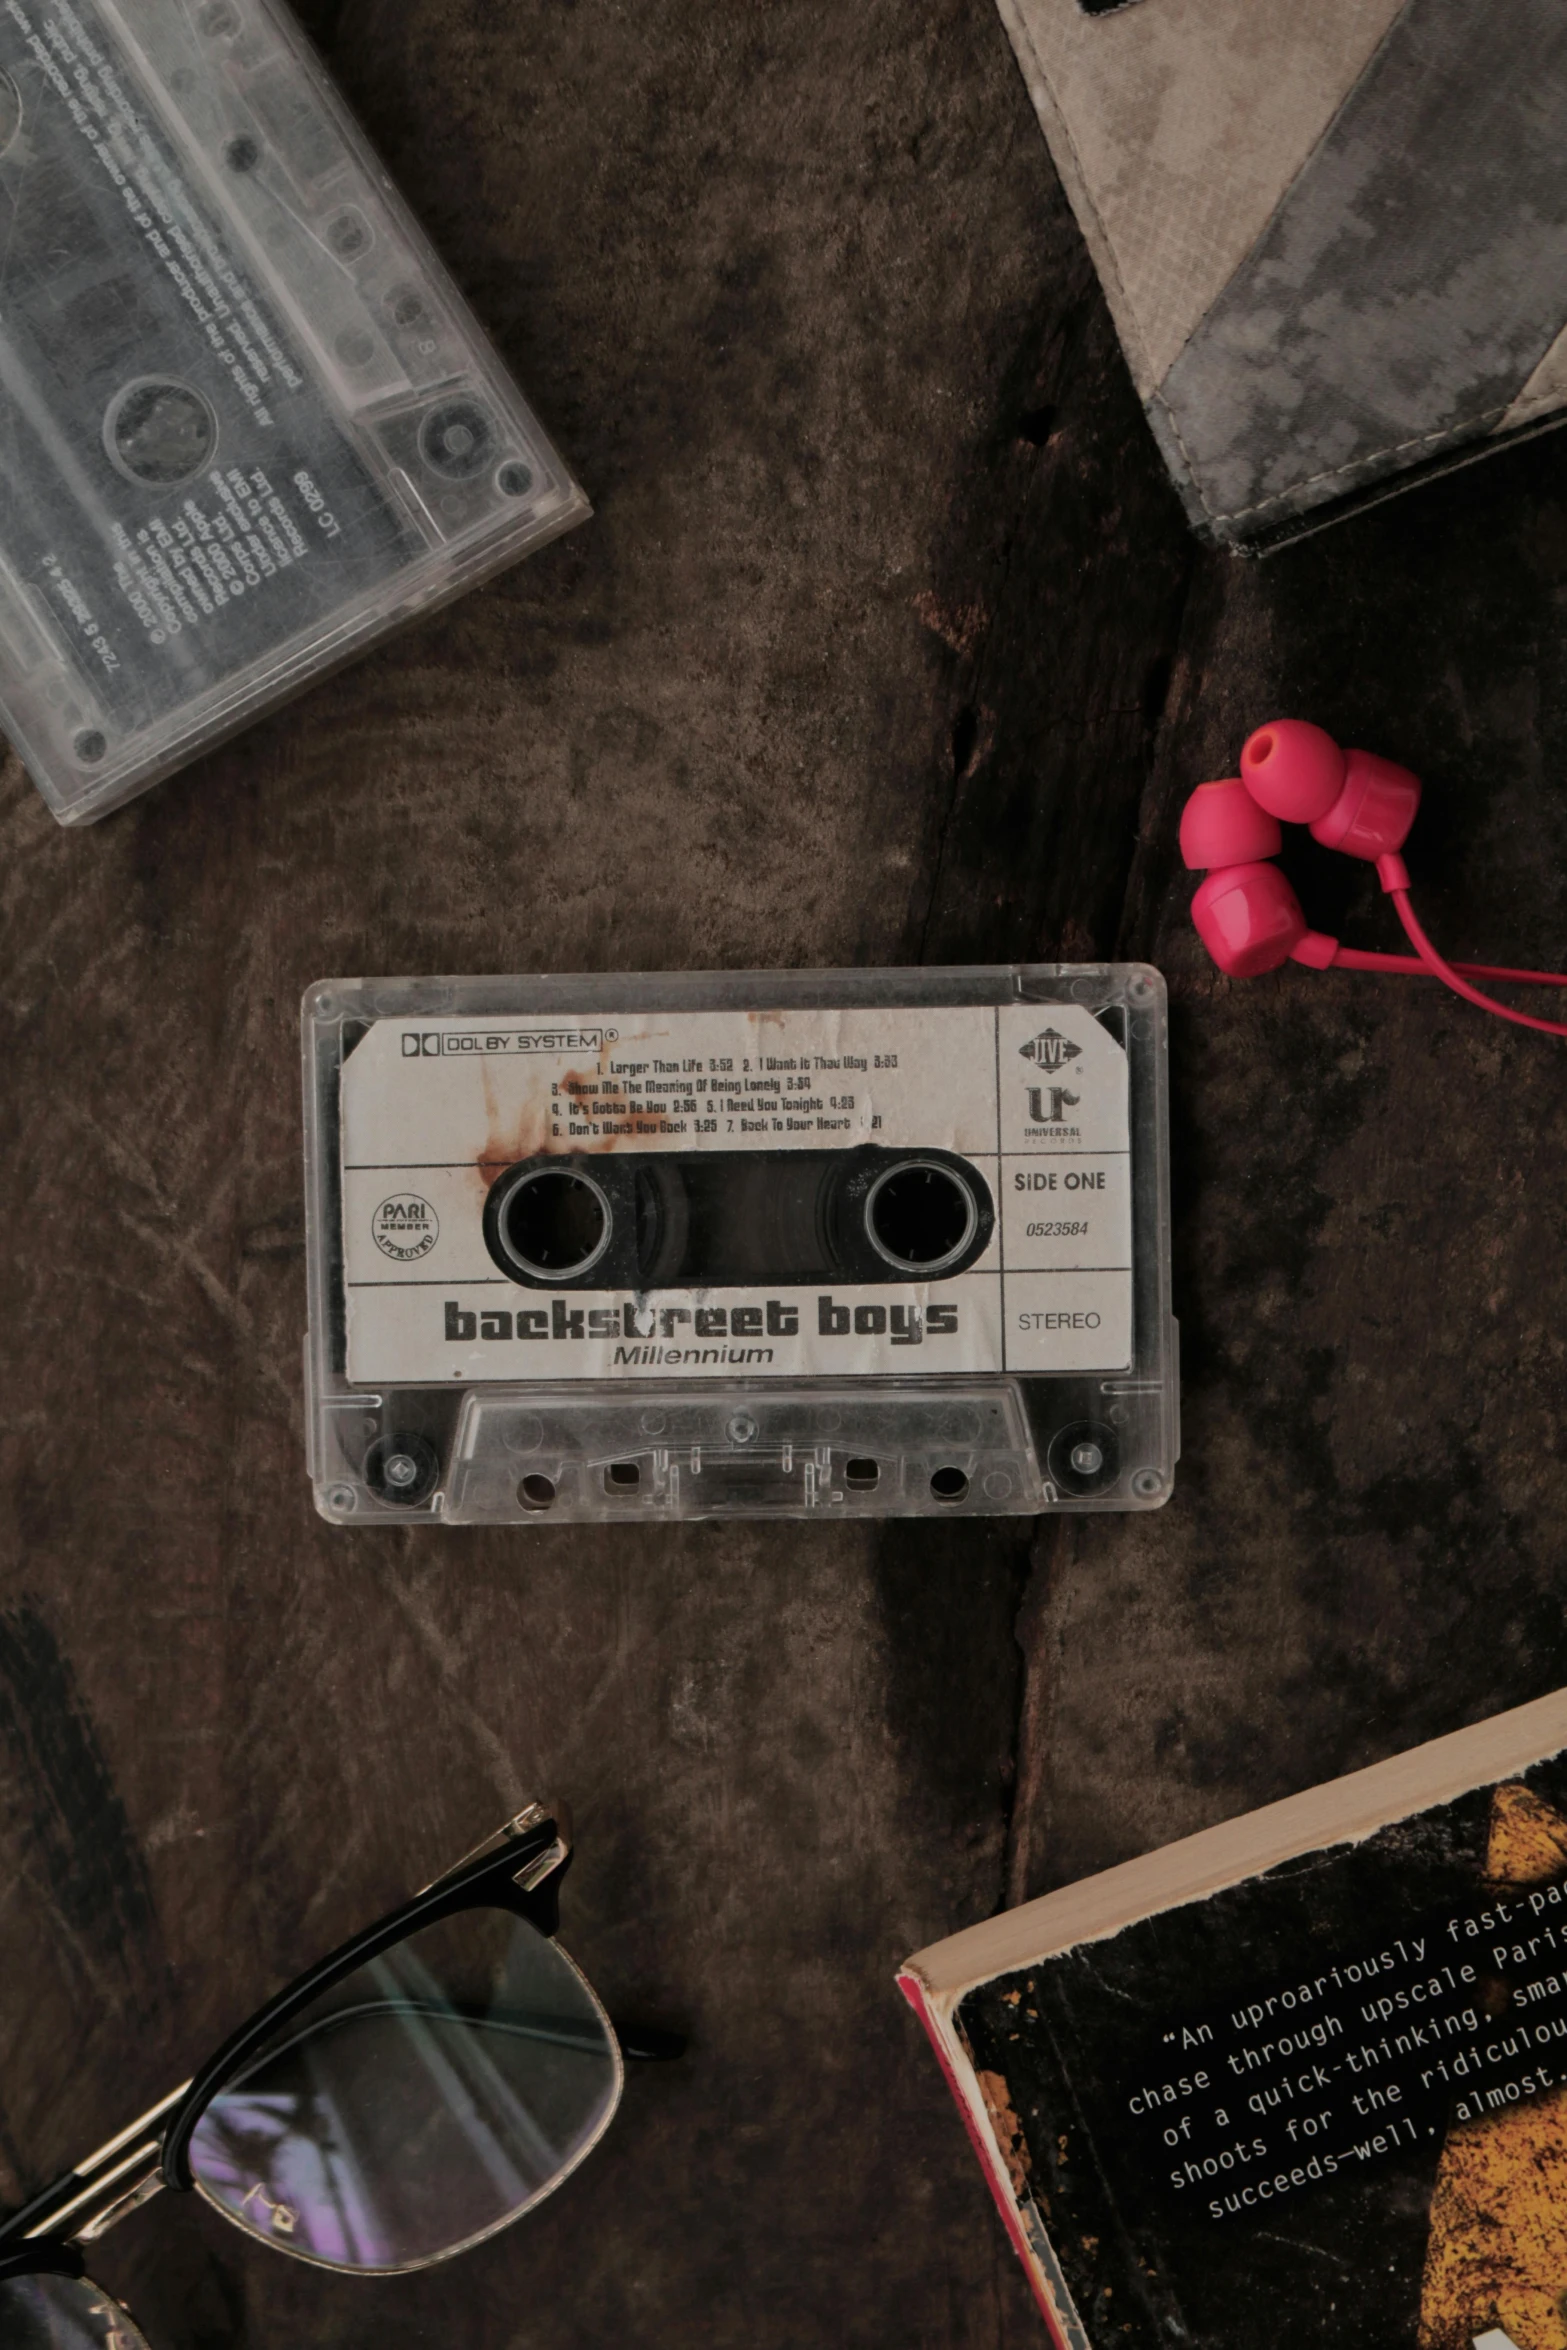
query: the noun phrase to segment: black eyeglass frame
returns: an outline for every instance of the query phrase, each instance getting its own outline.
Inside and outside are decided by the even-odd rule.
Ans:
[[[371,1960],[423,1929],[466,1912],[495,1908],[513,1914],[550,1940],[558,1933],[560,1884],[572,1857],[571,1848],[554,1813],[536,1804],[521,1813],[450,1872],[298,1976],[235,2031],[189,2082],[92,2157],[82,2171],[67,2173],[0,2222],[0,2283],[29,2274],[82,2278],[86,2269],[75,2237],[50,2232],[51,2220],[81,2217],[82,2240],[91,2240],[164,2186],[180,2193],[195,2191],[189,2147],[205,2111],[281,2026]],[[686,2041],[677,2033],[613,2023],[622,2058],[660,2060],[682,2055]],[[140,2168],[130,2154],[116,2166],[111,2158],[145,2135]],[[101,2179],[92,2174],[104,2162],[112,2165]]]

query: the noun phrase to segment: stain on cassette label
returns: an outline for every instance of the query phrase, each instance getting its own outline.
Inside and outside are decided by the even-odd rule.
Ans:
[[[1082,1006],[1063,1005],[1042,1030],[1036,1006],[585,1017],[531,1032],[462,1021],[416,1031],[388,1022],[363,1039],[344,1073],[342,1169],[349,1370],[360,1379],[640,1378],[670,1369],[767,1375],[1124,1368],[1133,1345],[1128,1073],[1124,1045]],[[406,1169],[440,1237],[399,1269],[365,1246],[366,1214],[380,1217],[391,1170]],[[1070,1068],[1074,1082],[1056,1120],[1038,1116],[1041,1074]]]

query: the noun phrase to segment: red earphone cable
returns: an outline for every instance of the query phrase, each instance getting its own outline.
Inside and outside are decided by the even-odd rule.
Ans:
[[[1442,974],[1419,957],[1340,947],[1328,968],[1384,973],[1396,973],[1441,978]],[[1567,987],[1567,974],[1553,974],[1459,961],[1452,964],[1452,969],[1468,977],[1518,983]]]
[[[1394,888],[1388,892],[1397,911],[1401,923],[1427,969],[1462,998],[1514,1024],[1557,1036],[1567,1036],[1567,1024],[1549,1021],[1514,1010],[1477,990],[1440,956],[1427,937],[1413,910],[1407,889]]]

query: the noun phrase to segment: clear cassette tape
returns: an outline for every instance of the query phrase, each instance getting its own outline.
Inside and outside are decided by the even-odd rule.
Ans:
[[[1161,975],[1144,965],[320,982],[304,1004],[310,1471],[320,1512],[332,1521],[485,1523],[753,1516],[873,1516],[1155,1508],[1170,1496],[1178,1447],[1177,1331],[1170,1311],[1166,998]]]
[[[460,591],[586,515],[584,500],[291,21],[271,0],[3,0],[0,35],[0,719],[61,822],[93,821],[411,615]]]

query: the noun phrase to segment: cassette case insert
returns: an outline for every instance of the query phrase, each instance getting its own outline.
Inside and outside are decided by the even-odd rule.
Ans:
[[[3,0],[0,35],[0,717],[58,819],[86,823],[157,780],[415,612],[455,594],[583,517],[588,507],[288,17],[268,0]]]
[[[1178,1449],[1177,1333],[1170,1313],[1165,986],[1151,968],[1111,964],[900,971],[320,982],[304,1000],[311,1472],[321,1513],[338,1522],[970,1513],[1153,1508],[1169,1497]]]

